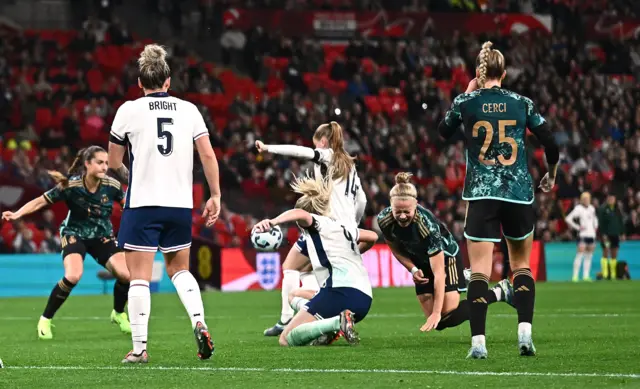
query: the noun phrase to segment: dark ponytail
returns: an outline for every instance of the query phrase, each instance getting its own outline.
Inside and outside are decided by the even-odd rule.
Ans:
[[[96,153],[101,152],[106,152],[101,146],[91,146],[79,150],[76,155],[66,175],[54,170],[48,171],[49,176],[58,184],[63,188],[68,185],[70,177],[85,174],[85,162],[93,159]]]

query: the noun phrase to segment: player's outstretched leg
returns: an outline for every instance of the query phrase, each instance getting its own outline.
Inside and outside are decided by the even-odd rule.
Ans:
[[[300,270],[304,268],[309,262],[306,246],[306,242],[300,238],[290,250],[283,264],[283,276],[281,292],[281,315],[279,321],[273,326],[267,329],[263,332],[264,336],[280,336],[294,315],[294,312],[289,303],[289,294],[300,287]]]
[[[83,260],[80,254],[74,253],[65,256],[64,261],[65,275],[56,285],[52,290],[43,313],[38,323],[37,327],[39,339],[48,340],[53,339],[52,326],[52,319],[58,310],[66,300],[82,276],[83,268]]]
[[[314,295],[316,292],[315,290],[301,289],[297,289],[290,293],[290,306],[295,310],[296,314],[304,309],[306,305]],[[315,339],[311,341],[310,346],[327,346],[335,342],[342,336],[342,332],[338,329],[327,333],[323,333]]]

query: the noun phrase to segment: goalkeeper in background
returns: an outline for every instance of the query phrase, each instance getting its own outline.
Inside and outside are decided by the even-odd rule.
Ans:
[[[607,197],[606,203],[599,209],[598,215],[599,229],[601,237],[601,243],[603,251],[603,256],[601,260],[602,275],[603,279],[610,279],[615,280],[617,275],[617,258],[621,237],[624,241],[624,222],[622,213],[617,204],[616,197],[611,194]]]

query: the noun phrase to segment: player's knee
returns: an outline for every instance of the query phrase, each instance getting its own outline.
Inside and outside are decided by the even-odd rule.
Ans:
[[[82,276],[83,272],[81,271],[71,271],[73,272],[69,272],[65,273],[65,278],[70,282],[74,284],[77,284],[80,280]]]
[[[189,270],[188,265],[188,263],[186,266],[182,264],[171,262],[166,264],[166,269],[167,275],[171,278],[177,273],[184,270]]]
[[[286,347],[288,346],[288,342],[287,342],[285,333],[284,332],[280,335],[279,340],[280,347],[281,346]]]

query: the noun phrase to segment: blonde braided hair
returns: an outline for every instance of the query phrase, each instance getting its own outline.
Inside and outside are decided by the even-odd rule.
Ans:
[[[493,44],[490,40],[483,44],[480,52],[476,60],[476,66],[478,74],[477,81],[479,88],[484,88],[487,79],[501,79],[505,69],[505,64],[504,57],[500,51],[492,49]]]

